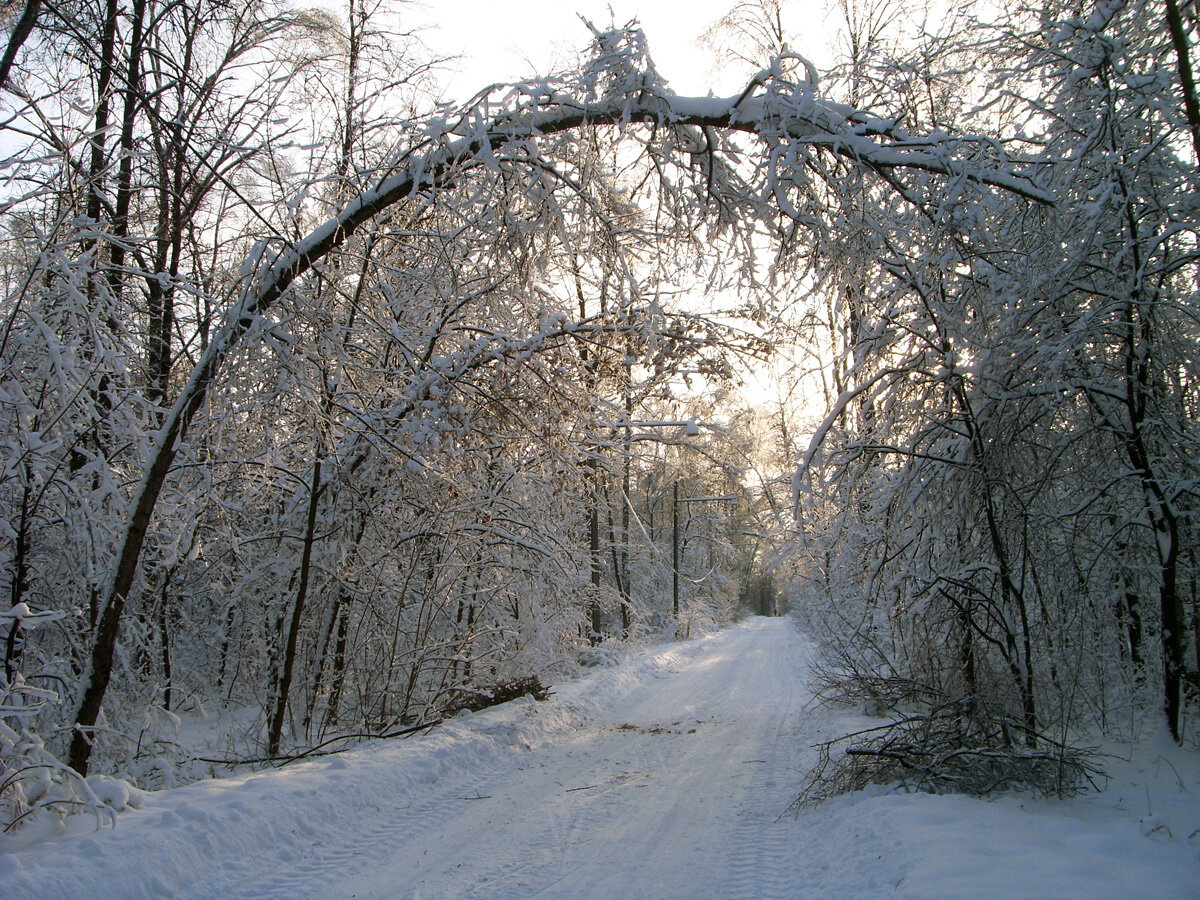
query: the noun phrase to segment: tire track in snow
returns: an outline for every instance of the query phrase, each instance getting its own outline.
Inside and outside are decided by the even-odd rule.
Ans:
[[[477,896],[611,896],[632,891],[651,897],[700,896],[714,884],[722,884],[722,896],[795,896],[795,880],[786,863],[795,853],[787,824],[777,822],[778,813],[791,801],[801,776],[797,771],[795,721],[805,695],[799,670],[803,661],[797,638],[783,623],[760,624],[722,645],[716,644],[671,678],[646,685],[644,691],[608,711],[606,726],[578,740],[576,751],[594,774],[588,791],[549,805],[556,827],[536,861],[526,860],[518,877],[505,877],[502,865],[475,884],[489,887]],[[530,894],[530,885],[541,884],[540,892]]]
[[[800,710],[809,697],[804,681],[800,658],[781,653],[781,659],[786,661],[778,668],[779,690],[777,708],[762,720],[759,743],[761,757],[742,761],[748,769],[749,786],[740,800],[737,823],[732,840],[733,850],[729,863],[729,877],[723,883],[723,894],[730,900],[784,900],[797,897],[796,873],[792,861],[796,853],[795,833],[780,816],[796,794],[810,751],[798,721],[802,718]]]
[[[788,749],[775,747],[799,711],[798,638],[785,622],[756,622],[710,638],[661,652],[673,661],[615,696],[605,689],[577,727],[552,737],[529,754],[521,769],[498,772],[478,788],[488,799],[422,833],[416,846],[398,854],[390,875],[375,873],[344,882],[339,896],[504,897],[605,897],[635,893],[647,897],[698,896],[727,879],[738,855],[755,853],[755,860],[736,862],[743,896],[786,896],[786,829],[774,823],[795,789]],[[769,759],[766,766],[747,765],[746,759]],[[378,889],[384,880],[394,887],[389,895]],[[601,682],[614,672],[596,674]]]

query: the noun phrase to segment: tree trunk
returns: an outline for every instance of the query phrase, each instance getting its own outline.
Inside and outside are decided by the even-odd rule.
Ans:
[[[163,708],[170,712],[172,706],[173,684],[171,646],[169,628],[168,604],[169,588],[171,575],[169,571],[165,576],[160,594],[160,598],[158,614],[158,626],[160,642],[160,658],[163,671],[164,687]]]
[[[1200,165],[1200,101],[1191,64],[1189,46],[1179,7],[1176,0],[1166,0],[1166,16],[1168,29],[1174,47],[1183,95],[1185,111],[1197,165]]]
[[[338,722],[340,701],[345,678],[348,625],[347,618],[345,611],[341,610],[338,617],[337,636],[334,653],[333,668],[330,689],[330,694],[322,727],[321,735],[322,739],[330,728],[336,727]]]
[[[7,82],[18,53],[20,49],[34,29],[41,6],[41,0],[27,0],[24,11],[14,28],[11,34],[2,58],[0,58],[0,89]]]
[[[317,512],[321,492],[321,461],[319,456],[314,460],[297,592],[289,626],[274,710],[269,724],[267,750],[267,756],[276,756],[279,751],[289,694],[293,677],[298,637],[311,577],[311,558],[315,539]]]

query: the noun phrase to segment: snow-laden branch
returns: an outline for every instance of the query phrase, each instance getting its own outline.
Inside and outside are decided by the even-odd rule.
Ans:
[[[825,417],[815,430],[808,446],[793,476],[793,502],[796,508],[797,519],[799,519],[799,505],[802,494],[811,493],[804,483],[809,472],[819,461],[822,449],[829,432],[838,419],[845,413],[851,402],[872,390],[882,381],[911,370],[909,366],[920,364],[923,359],[923,353],[919,353],[917,357],[908,361],[910,365],[889,367],[881,370],[860,384],[842,391],[831,406]]]

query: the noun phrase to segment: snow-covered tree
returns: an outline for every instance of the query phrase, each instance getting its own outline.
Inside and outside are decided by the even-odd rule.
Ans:
[[[1056,197],[1052,204],[1026,206],[1009,196],[950,192],[911,180],[903,188],[912,205],[873,204],[871,277],[861,305],[856,379],[841,390],[804,455],[798,484],[803,570],[812,581],[815,618],[829,638],[832,677],[872,703],[952,709],[960,740],[985,718],[1008,723],[995,740],[1037,746],[1048,730],[1113,725],[1115,708],[1134,709],[1132,721],[1162,709],[1175,739],[1183,737],[1187,632],[1182,585],[1196,581],[1183,552],[1194,504],[1195,253],[1194,160],[1189,158],[1188,125],[1158,5],[1112,3],[1080,18],[1067,9],[1008,10],[999,24],[938,45],[943,58],[957,62],[915,82],[904,77],[929,61],[900,56],[885,67],[895,84],[920,96],[897,104],[907,115],[935,97],[923,85],[955,83],[954,102],[929,105],[931,124],[959,135],[981,131],[1037,149],[1042,158],[1037,183]],[[976,110],[961,100],[979,96]]]

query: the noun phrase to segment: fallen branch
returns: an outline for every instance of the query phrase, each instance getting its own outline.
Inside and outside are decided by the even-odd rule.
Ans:
[[[479,689],[458,688],[453,691],[451,699],[442,706],[443,716],[448,718],[462,711],[478,711],[528,695],[539,701],[547,701],[552,693],[541,682],[537,675],[497,683],[489,688]]]
[[[939,705],[919,714],[913,715],[817,745],[818,761],[801,793],[787,810],[793,813],[836,795],[860,790],[872,784],[898,784],[907,790],[987,796],[1004,790],[1025,790],[1038,795],[1071,796],[1093,786],[1101,774],[1089,750],[1060,743],[1040,733],[1034,733],[1033,747],[1012,741],[1013,733],[1028,731],[1009,717],[989,713],[975,697]]]
[[[366,739],[380,740],[406,736],[440,725],[445,719],[439,718],[425,723],[382,734],[366,732],[343,734],[326,740],[298,754],[280,755],[235,759],[228,759],[193,756],[194,761],[231,766],[276,763],[281,767],[289,763],[309,758],[326,756],[341,752],[344,748],[326,751],[322,749],[335,742]]]

